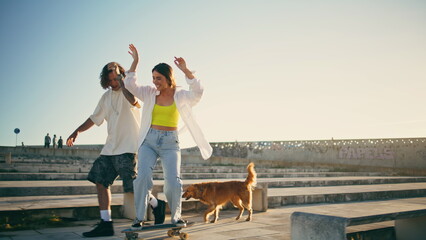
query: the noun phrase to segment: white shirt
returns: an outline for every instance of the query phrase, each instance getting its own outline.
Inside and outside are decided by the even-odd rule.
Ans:
[[[174,98],[178,112],[179,112],[182,119],[192,136],[192,137],[199,148],[204,160],[208,159],[212,154],[212,148],[204,136],[192,113],[192,107],[199,102],[203,93],[203,89],[199,80],[186,78],[186,80],[189,85],[189,91],[181,89],[175,91]],[[144,102],[143,106],[139,136],[138,147],[142,144],[151,126],[152,116],[152,111],[155,105],[156,97],[159,93],[155,87],[151,86],[141,86],[136,83],[137,75],[135,72],[127,72],[124,81],[126,88],[135,96]]]
[[[136,153],[138,146],[138,134],[140,126],[140,109],[130,104],[120,89],[116,91],[109,89],[102,96],[94,112],[89,118],[98,126],[102,124],[105,119],[107,122],[107,127],[108,135],[104,147],[102,148],[101,155],[119,155],[125,153]]]

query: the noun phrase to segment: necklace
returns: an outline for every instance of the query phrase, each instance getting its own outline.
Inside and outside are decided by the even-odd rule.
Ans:
[[[113,90],[111,90],[110,95],[110,104],[112,109],[117,116],[119,115],[119,113],[117,109],[118,102],[118,98],[117,101],[114,102],[116,102],[116,106],[114,106],[112,98],[113,98]]]

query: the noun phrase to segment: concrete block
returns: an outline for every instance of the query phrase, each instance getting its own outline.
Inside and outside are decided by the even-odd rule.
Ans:
[[[280,207],[282,204],[282,202],[283,200],[281,196],[271,196],[269,197],[268,198],[268,207],[272,207],[272,208],[276,207]],[[288,200],[293,197],[287,197],[289,198],[285,197],[288,198],[284,200],[284,201]]]
[[[134,194],[132,193],[124,193],[123,196],[123,200],[122,213],[123,217],[130,219],[135,219],[136,217],[136,213],[134,201]]]
[[[399,219],[395,220],[395,228],[396,236],[397,240],[422,240],[426,238],[426,216],[422,216],[422,217],[413,218]]]
[[[306,196],[306,203],[321,203],[325,202],[325,195],[319,194],[315,195],[310,195]]]
[[[12,164],[12,159],[10,151],[9,153],[6,153],[5,156],[5,160],[6,164]]]
[[[342,218],[324,215],[313,214],[301,212],[294,212],[291,216],[291,239],[294,240],[346,240],[346,231],[345,231],[347,223],[345,218]]]
[[[295,202],[295,204],[302,204],[306,203],[306,195],[303,195],[299,196],[295,196],[294,200]]]
[[[258,211],[266,212],[268,208],[268,184],[266,183],[258,183],[256,187],[252,193],[252,206],[253,210]]]
[[[352,226],[375,223],[379,223],[387,221],[395,220],[395,225],[396,239],[401,240],[418,240],[423,239],[426,234],[426,209],[421,206],[417,209],[406,211],[399,211],[399,208],[396,208],[392,211],[383,212],[379,214],[370,212],[361,215],[350,217],[340,214],[336,216],[330,215],[324,215],[315,213],[299,212],[294,212],[291,216],[291,240],[298,240],[306,239],[315,240],[347,240],[347,226]],[[387,205],[384,209],[388,209]]]

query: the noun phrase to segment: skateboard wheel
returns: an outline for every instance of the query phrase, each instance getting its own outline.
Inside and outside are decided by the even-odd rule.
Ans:
[[[187,233],[183,233],[183,232],[179,234],[181,240],[186,240],[188,238],[188,234]]]
[[[168,230],[167,234],[169,237],[173,237],[174,235],[174,231],[172,230]]]

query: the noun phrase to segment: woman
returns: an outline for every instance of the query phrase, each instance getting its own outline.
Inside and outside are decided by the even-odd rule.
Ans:
[[[131,229],[141,229],[143,221],[145,217],[149,193],[153,186],[152,175],[152,171],[155,167],[158,158],[160,158],[163,167],[165,184],[164,190],[171,212],[171,223],[182,226],[186,226],[186,221],[181,218],[181,206],[182,184],[180,176],[180,171],[181,159],[177,129],[179,116],[181,117],[196,143],[199,148],[203,158],[208,159],[212,153],[212,148],[204,137],[203,133],[193,117],[191,108],[200,100],[203,92],[200,82],[187,67],[184,59],[175,57],[174,61],[177,67],[185,74],[187,83],[190,85],[189,90],[177,89],[173,74],[173,70],[169,65],[162,63],[155,66],[152,71],[153,82],[155,86],[141,86],[136,83],[137,78],[136,69],[139,60],[138,51],[131,43],[129,53],[133,58],[132,68],[127,75],[124,81],[126,88],[144,103],[143,107],[141,125],[139,136],[138,167],[138,176],[134,181],[136,217]]]

